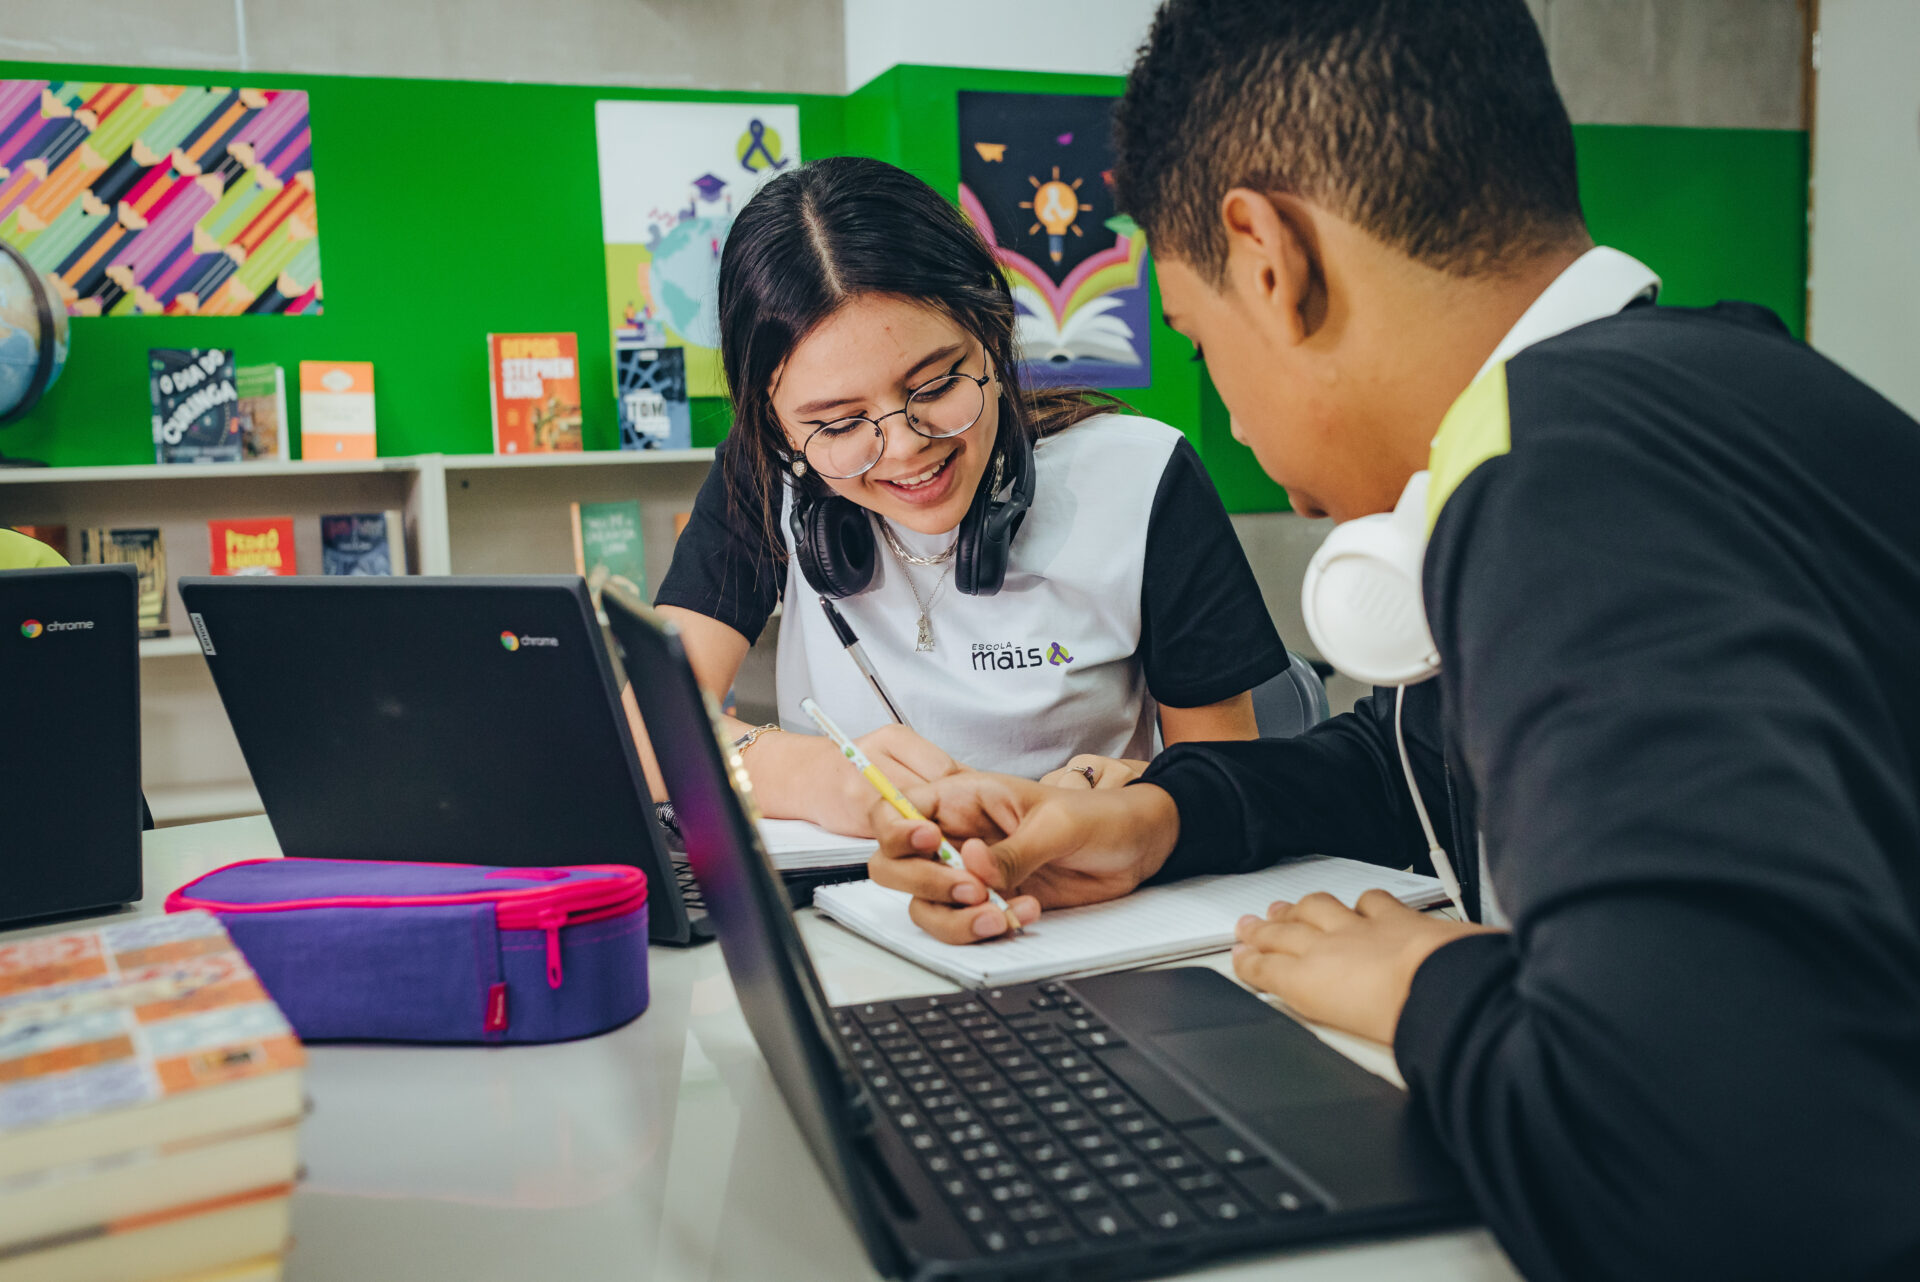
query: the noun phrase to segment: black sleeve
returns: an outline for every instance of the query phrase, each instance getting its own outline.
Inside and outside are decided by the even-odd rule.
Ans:
[[[752,642],[756,641],[779,600],[785,584],[784,543],[770,539],[760,496],[733,476],[726,459],[735,439],[731,436],[716,451],[715,460],[698,493],[687,526],[679,536],[668,571],[656,595],[655,604],[685,608],[728,625]]]
[[[1220,499],[1190,442],[1179,441],[1162,475],[1149,515],[1142,587],[1142,622],[1139,649],[1149,691],[1158,703],[1177,708],[1203,707],[1248,691],[1286,668],[1288,659],[1240,543]]]
[[[1294,738],[1176,745],[1159,754],[1139,781],[1163,787],[1173,798],[1181,816],[1179,841],[1155,880],[1165,881],[1194,875],[1253,871],[1286,857],[1320,853],[1431,873],[1425,842],[1407,792],[1393,737],[1393,690],[1378,689],[1351,712],[1330,719]],[[1408,689],[1404,723],[1410,757],[1432,820],[1445,841],[1450,819],[1441,743],[1439,686],[1432,681]]]
[[[1427,559],[1427,596],[1464,758],[1474,776],[1493,883],[1515,931],[1455,941],[1418,971],[1396,1032],[1395,1055],[1411,1090],[1462,1169],[1481,1212],[1522,1273],[1533,1279],[1920,1277],[1920,948],[1895,866],[1915,858],[1910,766],[1891,757],[1878,678],[1836,616],[1826,575],[1847,573],[1844,559],[1813,574],[1791,554],[1793,516],[1754,506],[1735,484],[1691,473],[1606,423],[1481,464],[1444,507]]]

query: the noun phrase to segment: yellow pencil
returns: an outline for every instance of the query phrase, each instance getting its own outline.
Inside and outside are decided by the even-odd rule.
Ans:
[[[903,817],[912,822],[925,822],[926,818],[869,759],[853,740],[844,734],[809,696],[801,700],[801,708],[882,797]],[[968,872],[957,850],[942,834],[937,853],[938,860],[955,871]],[[989,903],[1002,912],[1010,931],[1017,932],[1023,928],[1000,894],[988,886]]]

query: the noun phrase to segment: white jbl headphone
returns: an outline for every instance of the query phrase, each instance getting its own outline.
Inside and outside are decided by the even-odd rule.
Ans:
[[[1438,840],[1413,774],[1401,726],[1406,686],[1430,679],[1440,672],[1440,658],[1426,619],[1422,586],[1429,472],[1414,473],[1392,511],[1349,520],[1333,529],[1310,561],[1302,587],[1303,612],[1310,637],[1324,659],[1346,675],[1373,686],[1396,686],[1395,740],[1406,781],[1438,878],[1464,920],[1469,920],[1460,886],[1449,856]]]
[[[1356,518],[1336,526],[1312,557],[1303,581],[1302,604],[1308,633],[1324,659],[1345,674],[1369,685],[1402,686],[1430,679],[1440,671],[1440,659],[1427,625],[1422,594],[1422,568],[1426,544],[1426,518],[1429,472],[1414,473],[1392,511]]]

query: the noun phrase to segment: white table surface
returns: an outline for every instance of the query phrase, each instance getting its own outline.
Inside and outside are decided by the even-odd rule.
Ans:
[[[666,1282],[840,1282],[877,1276],[795,1127],[744,1024],[717,945],[650,950],[651,1006],[637,1021],[603,1036],[561,1045],[487,1048],[324,1046],[309,1047],[308,1090],[314,1105],[300,1136],[306,1177],[294,1197],[289,1282],[458,1282],[627,1279]],[[1187,1275],[1214,1281],[1357,1282],[1361,1279],[1508,1282],[1518,1276],[1488,1233],[1477,1229],[1268,1255]],[[146,835],[146,896],[131,912],[157,913],[173,888],[227,862],[279,854],[269,822],[257,816],[153,831]],[[955,990],[953,984],[868,944],[806,910],[800,927],[834,1004]],[[1323,1038],[1374,1071],[1393,1078],[1391,1057],[1378,1045],[1322,1032]],[[52,933],[99,923],[95,918],[0,935]]]

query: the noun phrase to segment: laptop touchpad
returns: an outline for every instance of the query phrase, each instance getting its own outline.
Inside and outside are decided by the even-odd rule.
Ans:
[[[1153,1047],[1174,1061],[1208,1093],[1238,1115],[1280,1108],[1294,1108],[1381,1095],[1399,1097],[1395,1087],[1345,1060],[1303,1029],[1274,1022],[1257,1022],[1158,1035]]]

